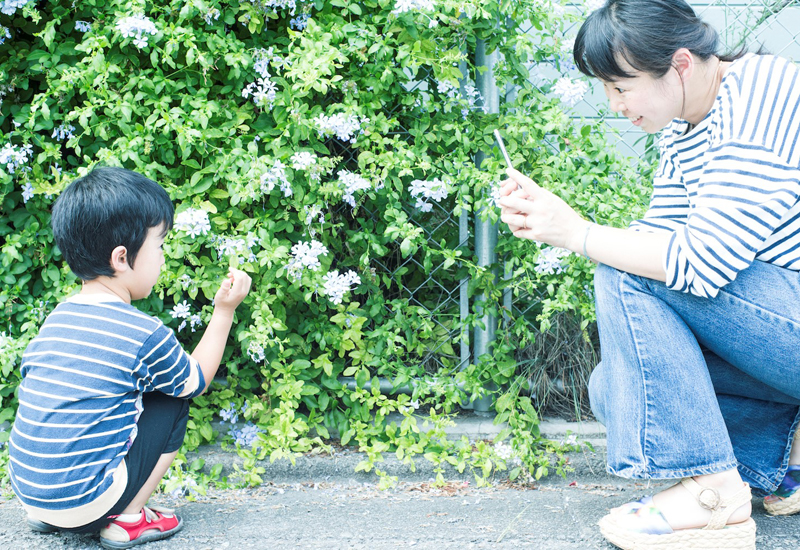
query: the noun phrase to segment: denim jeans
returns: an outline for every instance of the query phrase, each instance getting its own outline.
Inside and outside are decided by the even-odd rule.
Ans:
[[[589,384],[590,402],[596,417],[607,426],[608,472],[627,478],[669,479],[714,473],[736,468],[759,496],[773,492],[785,475],[793,435],[800,415],[800,273],[761,262],[756,262],[713,298],[701,298],[668,289],[666,284],[599,265],[594,278],[602,361],[593,372]]]

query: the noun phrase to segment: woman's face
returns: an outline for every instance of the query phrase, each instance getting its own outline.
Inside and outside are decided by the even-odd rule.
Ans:
[[[663,129],[675,118],[681,116],[683,103],[683,86],[676,72],[671,70],[661,78],[656,79],[648,74],[630,70],[634,77],[611,81],[603,81],[604,90],[609,100],[611,110],[626,117],[636,126],[648,133],[656,133]]]

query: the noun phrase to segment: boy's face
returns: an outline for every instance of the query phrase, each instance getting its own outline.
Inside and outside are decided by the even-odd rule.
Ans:
[[[162,246],[164,241],[164,225],[148,228],[147,236],[135,259],[135,265],[132,269],[130,287],[131,300],[141,299],[148,296],[157,282],[161,269],[165,262]]]

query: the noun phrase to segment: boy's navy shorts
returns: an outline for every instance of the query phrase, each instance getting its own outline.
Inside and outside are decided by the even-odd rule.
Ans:
[[[188,419],[189,407],[189,400],[172,397],[159,392],[149,392],[142,395],[143,410],[137,422],[138,433],[125,458],[128,471],[128,485],[118,501],[107,514],[92,523],[79,527],[62,530],[77,533],[90,533],[99,531],[124,510],[138,493],[153,471],[161,455],[177,451],[183,443]]]

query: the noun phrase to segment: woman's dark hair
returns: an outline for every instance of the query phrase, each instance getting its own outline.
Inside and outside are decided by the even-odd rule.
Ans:
[[[112,252],[118,245],[127,248],[127,263],[133,268],[137,254],[145,240],[149,229],[163,225],[164,234],[172,228],[174,209],[168,194],[160,185],[136,172],[120,168],[100,167],[71,183],[59,196],[53,208],[51,223],[56,243],[68,264],[77,277],[86,281],[102,276],[115,276],[110,262]]]
[[[635,70],[646,73],[655,78],[663,77],[672,67],[672,56],[679,48],[685,48],[704,61],[717,54],[719,41],[716,30],[698,18],[693,9],[683,0],[608,0],[604,6],[590,14],[579,30],[574,44],[574,59],[579,70],[586,75],[606,81],[614,81],[635,76],[623,70],[619,63],[621,57]],[[735,54],[719,57],[723,61],[731,61],[746,53],[743,49]]]

